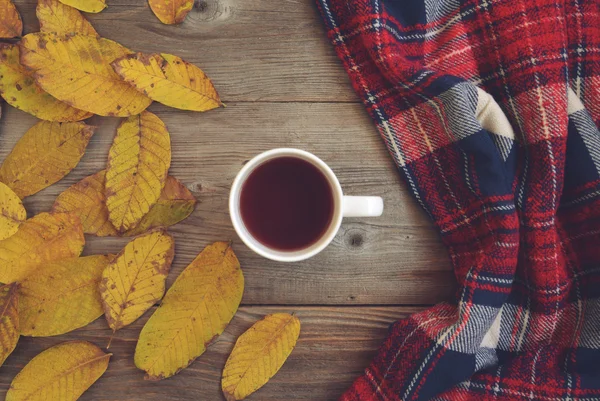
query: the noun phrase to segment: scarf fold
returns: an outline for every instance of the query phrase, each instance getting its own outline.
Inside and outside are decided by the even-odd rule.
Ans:
[[[343,396],[342,401],[433,400],[600,400],[600,130],[600,0],[317,0],[329,35],[357,93],[365,105],[414,198],[430,216],[448,250],[459,287],[454,302],[440,304],[394,324],[372,363]]]

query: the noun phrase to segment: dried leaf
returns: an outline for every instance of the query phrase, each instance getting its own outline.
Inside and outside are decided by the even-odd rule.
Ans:
[[[70,212],[78,215],[82,223],[84,233],[100,236],[116,236],[117,232],[108,219],[108,209],[106,208],[104,192],[105,178],[106,171],[103,170],[99,172],[83,179],[60,194],[56,199],[52,209],[55,212]]]
[[[20,301],[19,305],[20,331],[22,335],[35,337],[60,335],[85,326],[103,315],[103,310],[98,287],[103,271],[111,260],[110,256],[98,255],[67,259],[45,265],[34,274],[30,275],[20,283]]]
[[[178,57],[168,54],[155,54],[147,55],[139,53],[128,55],[115,61],[112,65],[116,72],[126,81],[133,85],[140,91],[152,99],[168,106],[184,110],[205,111],[213,109],[222,105],[218,95],[212,83],[202,70]]]
[[[16,233],[21,223],[25,221],[26,217],[26,211],[20,199],[9,187],[2,183],[0,183],[0,241],[10,237]]]
[[[164,24],[178,24],[182,22],[193,7],[194,3],[194,0],[148,0],[150,6],[153,12],[160,21]]]
[[[16,347],[19,337],[18,295],[17,283],[11,284],[0,287],[0,367],[8,357]]]
[[[196,199],[186,187],[178,180],[172,176],[168,176],[162,192],[156,204],[151,207],[150,211],[146,214],[135,228],[125,233],[126,236],[134,236],[158,227],[167,227],[176,224],[189,216],[193,211],[196,203]]]
[[[126,246],[108,266],[103,272],[100,288],[103,307],[108,324],[115,331],[132,323],[162,298],[165,290],[165,283],[174,255],[174,240],[170,235],[163,231],[158,230],[136,238],[130,242]]]
[[[40,32],[53,32],[65,34],[76,33],[80,33],[84,35],[99,36],[97,32],[84,16],[76,9],[70,6],[64,4],[57,0],[38,0],[38,4],[36,10],[36,14],[40,24]]]
[[[58,181],[68,174],[80,161],[93,134],[95,128],[80,122],[65,123],[49,122],[39,122],[24,134],[14,147],[11,152],[5,159],[0,169],[0,182],[4,182],[21,198],[34,194]]]
[[[295,346],[300,333],[300,322],[298,318],[292,315],[284,313],[280,313],[267,316],[253,325],[252,327],[239,337],[227,361],[223,372],[222,383],[222,389],[227,401],[243,400],[263,386],[277,373],[293,350]]]
[[[23,67],[20,63],[19,49],[18,45],[0,44],[0,94],[9,104],[42,120],[63,122],[74,121],[79,121],[91,117],[91,113],[74,108],[65,103],[58,100],[40,88],[35,81],[30,72]]]
[[[244,280],[239,262],[229,244],[224,242],[218,242],[205,248],[181,274],[166,294],[160,306],[142,329],[135,353],[135,363],[138,368],[147,372],[146,377],[151,380],[158,380],[170,377],[189,365],[206,350],[206,346],[222,333],[235,314],[242,298],[244,285]]]
[[[5,283],[19,282],[49,262],[77,256],[82,252],[85,242],[81,224],[77,216],[70,214],[57,214],[41,213],[25,221],[14,235],[0,242],[0,282]]]
[[[76,108],[103,116],[118,116],[122,117],[139,114],[150,105],[151,100],[118,77],[109,64],[116,59],[131,53],[128,49],[111,40],[78,34],[63,35],[47,32],[27,34],[21,41],[21,63],[34,72],[33,76],[40,87],[56,98]]]
[[[48,349],[39,354],[30,361],[13,380],[6,394],[6,401],[75,401],[95,382],[100,378],[107,368],[111,354],[105,354],[100,348],[93,344],[85,341],[74,341],[59,344]]]
[[[90,13],[99,13],[107,7],[106,0],[60,0],[60,2],[64,4],[75,8],[82,11]]]
[[[10,38],[17,37],[22,35],[23,27],[22,21],[20,15],[12,1],[13,0],[0,0],[0,38]]]
[[[159,198],[166,181],[168,171],[171,161],[171,153],[170,136],[164,123],[155,115],[149,112],[143,112],[142,114],[128,118],[119,127],[109,152],[105,188],[106,202],[110,220],[117,231],[124,232],[136,226]]]

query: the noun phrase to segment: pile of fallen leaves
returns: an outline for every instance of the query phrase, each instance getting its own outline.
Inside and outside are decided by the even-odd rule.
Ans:
[[[104,315],[113,333],[134,322],[160,300],[160,305],[143,328],[135,352],[135,364],[152,380],[166,379],[192,363],[225,329],[237,311],[243,295],[244,279],[238,260],[228,243],[219,242],[206,247],[175,281],[165,296],[165,284],[174,256],[174,240],[165,229],[190,216],[197,201],[182,183],[168,174],[171,161],[171,135],[159,117],[145,110],[153,101],[184,110],[206,111],[223,105],[209,78],[197,67],[171,54],[138,54],[111,40],[101,37],[79,11],[100,12],[106,7],[105,0],[40,0],[36,9],[41,31],[23,36],[18,44],[0,44],[0,93],[7,103],[42,120],[26,132],[0,166],[0,283],[0,339],[0,366],[17,345],[20,336],[56,336],[83,327]],[[5,399],[12,401],[38,399],[64,401],[75,400],[101,376],[108,367],[110,356],[90,342],[76,341],[56,345],[33,358],[14,379]],[[241,400],[262,386],[280,369],[294,347],[300,331],[300,320],[289,314],[272,314],[258,322],[239,338],[223,370],[222,387],[227,400]],[[61,180],[79,163],[96,128],[80,122],[94,115],[123,117],[109,151],[106,169],[85,178],[58,195],[50,213],[41,213],[28,219],[21,200]],[[135,237],[116,255],[82,255],[85,235]],[[193,0],[148,0],[153,11],[163,23],[180,23],[193,6]],[[0,0],[0,38],[21,37],[23,26],[19,15],[11,0]]]

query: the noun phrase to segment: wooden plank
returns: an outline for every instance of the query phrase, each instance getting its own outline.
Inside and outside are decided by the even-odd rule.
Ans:
[[[162,25],[152,13],[145,0],[111,0],[106,10],[98,14],[85,14],[101,35],[119,42],[135,51],[172,53],[200,66],[213,80],[224,102],[243,101],[321,101],[356,102],[357,98],[351,89],[349,81],[332,47],[327,40],[314,0],[285,1],[275,0],[197,0],[194,8],[182,25],[172,26]],[[24,19],[26,33],[33,32],[39,29],[34,10],[37,0],[15,0],[16,4]]]
[[[277,401],[284,400],[336,400],[368,364],[386,334],[390,323],[418,310],[413,308],[387,307],[356,308],[352,307],[243,307],[238,313],[223,335],[197,360],[188,368],[171,378],[160,382],[150,382],[143,380],[143,372],[134,367],[133,356],[138,334],[150,313],[117,333],[109,351],[113,353],[107,372],[80,400],[176,401],[195,400],[221,400],[220,383],[221,371],[237,337],[266,314],[278,312],[295,312],[303,324],[297,346],[279,373],[264,387],[252,396],[248,400]],[[15,351],[0,369],[0,398],[3,399],[12,379],[28,361],[44,349],[61,342],[74,339],[90,341],[102,347],[106,346],[111,333],[103,318],[85,328],[63,336],[51,338],[22,338]]]
[[[447,255],[429,221],[416,205],[401,182],[381,141],[361,105],[357,104],[305,103],[231,103],[228,107],[203,114],[182,112],[154,104],[151,109],[165,121],[172,134],[173,158],[171,173],[182,180],[193,192],[200,202],[192,216],[172,229],[176,239],[176,259],[169,279],[170,283],[205,245],[217,240],[234,240],[234,248],[240,259],[246,275],[245,304],[430,304],[449,298],[454,288]],[[346,219],[332,245],[317,257],[300,263],[288,264],[276,263],[255,255],[238,240],[230,223],[227,205],[230,185],[243,163],[257,153],[275,147],[299,147],[315,153],[328,163],[337,174],[346,193],[358,195],[379,195],[384,198],[385,210],[383,218]],[[105,167],[107,153],[119,119],[94,117],[90,123],[100,126],[79,166],[62,181],[25,200],[25,204],[30,215],[48,210],[58,194],[82,178]],[[0,122],[0,161],[8,154],[17,140],[37,120],[17,110],[5,106],[3,118]],[[127,239],[88,237],[86,254],[118,252]]]

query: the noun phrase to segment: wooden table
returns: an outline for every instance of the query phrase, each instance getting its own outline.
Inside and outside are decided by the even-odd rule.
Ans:
[[[153,104],[150,109],[166,122],[172,135],[173,159],[171,174],[182,180],[200,201],[191,217],[170,230],[176,238],[176,258],[168,281],[169,285],[204,246],[214,241],[232,239],[245,275],[246,286],[241,308],[223,335],[192,365],[173,378],[156,383],[143,381],[143,372],[134,368],[133,354],[138,334],[151,312],[118,333],[111,346],[112,357],[108,371],[81,399],[86,400],[220,400],[220,372],[237,336],[266,314],[274,312],[295,312],[303,324],[298,346],[279,373],[263,389],[251,396],[250,400],[335,400],[363,370],[381,342],[391,322],[451,296],[454,286],[449,260],[431,224],[410,197],[365,110],[354,93],[348,79],[327,39],[313,0],[199,0],[183,25],[163,26],[153,15],[144,0],[108,0],[108,10],[88,17],[100,34],[141,52],[171,52],[201,67],[212,79],[227,107],[205,113],[184,112]],[[331,165],[347,194],[383,196],[386,208],[382,218],[345,220],[333,244],[318,256],[302,263],[282,264],[263,259],[246,248],[237,237],[230,222],[227,207],[228,192],[233,179],[244,162],[260,152],[275,147],[298,147],[314,153]],[[118,119],[94,117],[89,123],[100,126],[79,166],[63,180],[24,201],[30,216],[49,209],[58,194],[82,178],[104,168]],[[34,356],[47,347],[69,339],[85,339],[104,347],[111,332],[102,318],[89,326],[69,334],[52,338],[22,338],[15,352],[0,369],[0,398],[2,398],[15,374]],[[0,159],[5,157],[22,134],[37,120],[4,104],[0,130]],[[84,254],[119,252],[127,239],[88,237]],[[35,0],[16,0],[28,33],[36,31]]]

